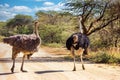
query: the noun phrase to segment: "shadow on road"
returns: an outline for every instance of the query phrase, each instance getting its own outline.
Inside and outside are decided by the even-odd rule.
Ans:
[[[4,73],[0,73],[0,75],[9,75],[14,73],[8,72]]]
[[[62,70],[47,70],[45,71],[37,71],[34,73],[39,74],[51,73],[60,72],[65,72]]]
[[[65,60],[64,57],[33,57],[29,60],[26,59],[25,62],[57,62],[68,61],[72,61],[70,60]],[[7,63],[13,62],[12,61],[12,59],[10,58],[0,58],[0,62]],[[22,57],[18,57],[17,59],[16,57],[16,62],[20,62],[21,64]]]

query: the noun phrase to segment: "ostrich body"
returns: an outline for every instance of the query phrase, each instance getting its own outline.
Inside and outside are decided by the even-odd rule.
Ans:
[[[23,54],[22,62],[21,69],[22,72],[28,72],[24,70],[23,71],[23,66],[25,57],[27,56],[28,60],[29,59],[31,55],[35,52],[37,52],[40,44],[41,40],[38,33],[38,28],[37,30],[38,26],[38,22],[35,22],[34,25],[35,25],[34,29],[34,33],[29,35],[21,34],[23,35],[16,35],[8,37],[3,39],[3,42],[11,45],[12,47],[12,56],[13,64],[11,70],[12,73],[14,73],[15,62],[15,58],[16,58],[18,53],[22,52]]]
[[[75,33],[73,34],[67,39],[66,44],[67,49],[71,51],[74,61],[74,66],[73,71],[76,71],[75,60],[75,54],[74,50],[78,50],[79,53],[78,53],[80,56],[81,61],[83,70],[85,70],[85,69],[82,56],[84,55],[82,54],[87,54],[87,49],[89,45],[89,38],[85,35],[81,33]]]
[[[79,33],[75,33],[73,34],[67,39],[66,44],[67,49],[70,50],[74,60],[74,66],[73,71],[76,71],[75,60],[75,52],[73,51],[78,50],[79,52],[79,53],[82,65],[83,70],[85,70],[85,69],[82,56],[84,55],[82,54],[86,55],[87,53],[87,49],[89,45],[89,38],[85,35],[83,33],[82,27],[83,28],[81,23],[82,19],[81,15],[80,17],[79,15],[79,20],[80,24],[79,29],[80,27],[80,32]]]

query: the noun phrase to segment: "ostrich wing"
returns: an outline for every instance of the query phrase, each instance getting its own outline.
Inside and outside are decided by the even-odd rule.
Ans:
[[[14,35],[16,36],[11,36],[7,38],[4,38],[3,41],[5,43],[7,43],[16,48],[20,49],[21,50],[34,52],[37,51],[37,48],[40,42],[40,39],[34,35]]]

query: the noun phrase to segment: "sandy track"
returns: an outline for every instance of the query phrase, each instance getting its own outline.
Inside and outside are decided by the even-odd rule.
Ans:
[[[51,55],[42,50],[42,49],[40,50],[32,56],[31,60],[26,60],[24,67],[24,69],[28,70],[28,72],[24,73],[19,70],[21,65],[21,58],[22,54],[18,55],[19,56],[16,61],[15,72],[14,74],[11,74],[10,69],[12,64],[11,55],[11,48],[10,46],[6,44],[0,43],[0,80],[120,80],[120,67],[118,66],[111,66],[103,64],[91,64],[87,63],[85,64],[86,70],[82,70],[81,65],[79,62],[76,63],[77,71],[73,72],[72,70],[73,66],[73,63],[69,61],[66,61],[62,58],[57,57],[53,55]]]

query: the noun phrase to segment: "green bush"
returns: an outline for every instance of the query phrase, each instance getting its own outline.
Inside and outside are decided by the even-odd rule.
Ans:
[[[4,37],[2,36],[0,36],[0,42],[2,42]]]
[[[110,56],[108,54],[104,53],[97,53],[93,55],[92,56],[90,60],[94,61],[92,62],[103,63],[107,63],[110,58]]]
[[[60,26],[52,25],[46,25],[44,26],[40,26],[39,32],[43,43],[45,44],[48,43],[61,43],[62,39],[61,32],[62,34],[62,28]]]
[[[65,58],[63,59],[68,60],[73,60],[72,56],[68,55],[63,57]]]
[[[119,57],[109,53],[105,52],[96,52],[98,53],[94,53],[90,55],[89,60],[93,62],[100,63],[120,63],[120,55]]]
[[[118,58],[111,56],[109,60],[108,59],[108,63],[119,63],[119,58]]]

